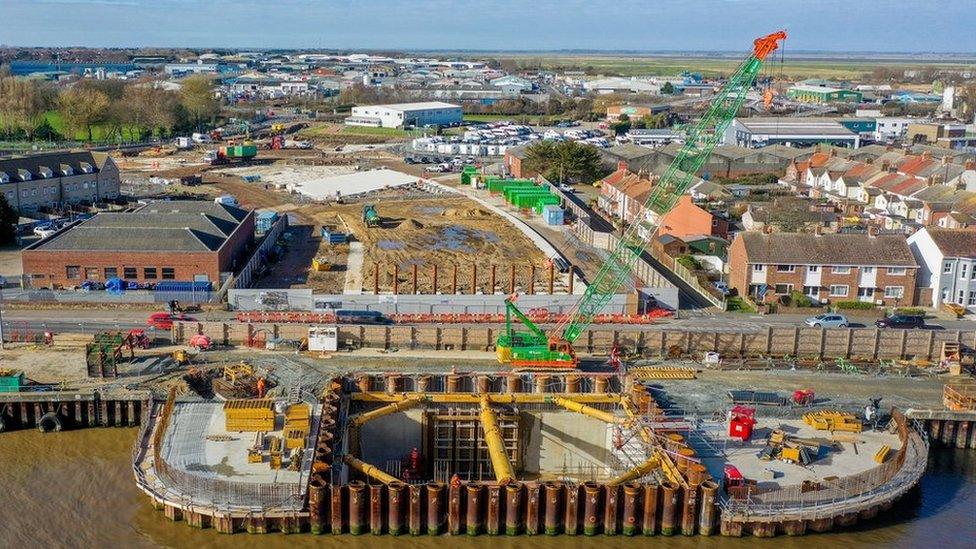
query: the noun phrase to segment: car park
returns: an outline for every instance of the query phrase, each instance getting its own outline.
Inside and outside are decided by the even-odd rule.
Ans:
[[[832,313],[826,313],[805,319],[804,323],[808,326],[814,327],[831,328],[845,328],[849,326],[848,319],[843,315]]]

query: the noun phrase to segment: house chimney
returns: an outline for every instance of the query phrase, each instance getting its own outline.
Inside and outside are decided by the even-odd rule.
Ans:
[[[878,236],[879,232],[878,228],[875,226],[871,226],[869,227],[868,228],[868,235],[870,238],[874,238]]]
[[[832,157],[836,157],[837,153],[837,152],[836,148],[831,148],[829,152],[829,156]]]
[[[965,163],[965,169],[968,170],[972,170],[976,169],[976,161],[971,160],[967,160]]]
[[[947,166],[950,162],[950,160],[948,155],[942,157],[942,164],[943,166]]]
[[[934,176],[930,176],[926,178],[926,185],[928,186],[932,186],[936,184],[936,179]]]
[[[932,158],[932,154],[931,151],[924,151],[922,154],[922,158],[928,160]]]
[[[881,169],[883,171],[888,171],[891,165],[889,160],[885,160],[882,162]]]
[[[774,230],[773,226],[770,224],[765,224],[763,227],[763,233],[766,234],[772,234]]]
[[[622,160],[619,160],[617,164],[617,170],[627,170],[628,167],[626,161]]]
[[[887,150],[885,151],[891,151],[895,150],[895,149],[894,145],[889,145],[891,144],[887,145],[886,145],[885,149]]]

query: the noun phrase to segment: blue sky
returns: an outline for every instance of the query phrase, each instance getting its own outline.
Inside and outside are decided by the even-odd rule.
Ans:
[[[787,50],[868,51],[976,52],[976,1],[972,0],[408,0],[318,0],[0,0],[0,18],[4,21],[0,44],[26,46],[169,46],[206,47],[541,50],[576,49],[617,50],[716,50],[743,51],[754,37],[785,27],[790,34]]]

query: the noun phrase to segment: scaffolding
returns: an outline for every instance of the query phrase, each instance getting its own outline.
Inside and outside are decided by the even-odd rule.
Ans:
[[[495,477],[479,414],[469,407],[450,407],[442,411],[430,411],[427,415],[427,423],[432,426],[433,477],[436,482],[448,482],[455,474],[463,480],[494,480]],[[508,460],[517,471],[522,449],[519,438],[519,417],[517,413],[503,413],[497,413],[497,422]]]

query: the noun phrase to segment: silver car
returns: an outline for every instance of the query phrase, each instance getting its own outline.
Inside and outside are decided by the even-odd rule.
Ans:
[[[829,313],[807,318],[804,322],[807,326],[829,328],[845,328],[849,326],[848,320],[844,315]]]

